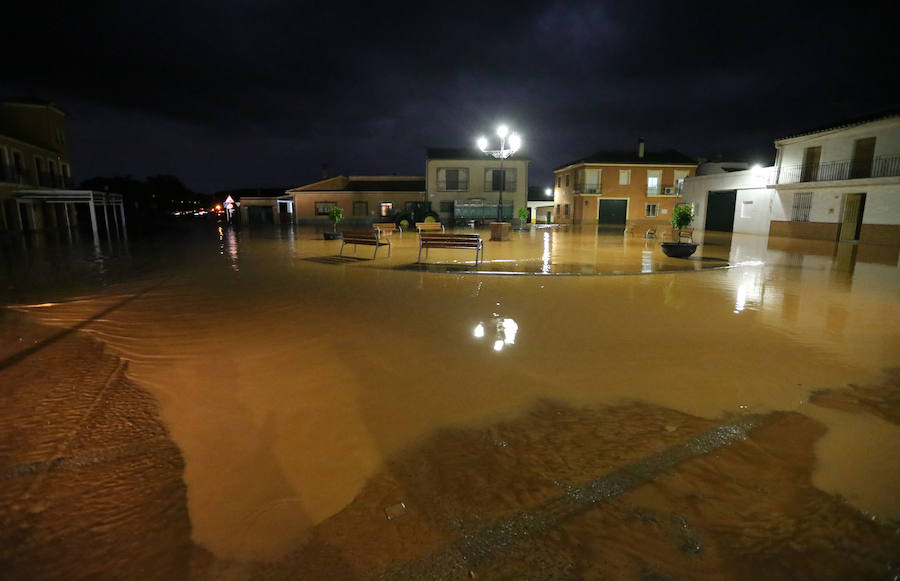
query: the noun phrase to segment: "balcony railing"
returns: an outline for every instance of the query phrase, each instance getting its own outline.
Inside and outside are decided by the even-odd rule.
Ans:
[[[601,194],[601,185],[597,183],[576,182],[573,189],[573,193],[578,194]]]
[[[780,167],[777,183],[782,184],[829,181],[879,177],[889,177],[900,176],[900,156],[883,156],[870,160],[842,160],[810,164],[803,164]]]
[[[24,184],[29,183],[29,177],[23,169],[18,169],[14,166],[5,164],[0,164],[0,181],[11,183]]]
[[[438,180],[437,185],[438,191],[468,191],[468,180],[461,179],[454,181],[442,180]]]

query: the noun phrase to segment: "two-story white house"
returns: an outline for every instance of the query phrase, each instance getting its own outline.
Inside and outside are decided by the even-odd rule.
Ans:
[[[848,121],[776,140],[776,160],[770,188],[774,191],[771,207],[769,235],[822,240],[859,241],[863,243],[900,245],[900,109]]]
[[[477,149],[453,148],[428,148],[426,158],[426,180],[427,200],[431,202],[432,210],[439,213],[442,222],[453,223],[458,220],[496,220],[498,213],[497,207],[502,192],[502,215],[505,221],[514,218],[519,209],[527,207],[528,171],[530,159],[516,155],[502,162]]]

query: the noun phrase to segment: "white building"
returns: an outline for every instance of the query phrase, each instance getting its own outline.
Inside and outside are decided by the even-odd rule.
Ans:
[[[764,235],[768,235],[770,226],[770,206],[775,193],[769,187],[774,167],[764,168],[758,167],[746,170],[716,173],[686,178],[682,190],[683,202],[692,204],[694,213],[694,227],[706,230]]]
[[[776,140],[776,162],[774,167],[692,177],[684,181],[684,201],[693,204],[695,211],[695,225],[704,229],[830,241],[858,241],[871,244],[900,245],[900,110],[858,119]]]
[[[825,240],[858,240],[864,243],[900,245],[900,110],[889,113],[849,121],[842,124],[776,140],[775,144],[777,151],[773,188],[776,193],[772,206],[770,235]]]
[[[503,207],[503,218],[508,219],[516,217],[518,209],[527,207],[528,169],[529,159],[515,155],[502,162],[498,160],[483,152],[473,149],[445,148],[428,148],[426,163],[426,181],[427,199],[431,204],[432,210],[439,213],[442,222],[453,223],[455,218],[495,220],[497,216],[497,207],[502,187]]]

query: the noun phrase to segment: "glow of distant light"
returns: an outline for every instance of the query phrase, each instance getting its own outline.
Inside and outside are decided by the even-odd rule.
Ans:
[[[486,137],[482,136],[477,139],[477,144],[480,150],[485,151],[488,145],[488,141],[487,141]]]
[[[515,340],[518,329],[517,323],[511,319],[507,318],[503,319],[501,325],[504,333],[504,340],[505,344],[511,345],[515,343]],[[496,350],[496,343],[495,348]]]
[[[479,339],[483,337],[485,332],[484,327],[482,323],[479,323],[474,329],[473,334],[475,338],[479,338]]]
[[[494,343],[493,348],[495,351],[499,352],[503,349],[504,345],[504,341],[501,339],[497,339]]]
[[[551,196],[552,194],[553,193],[551,188],[546,188],[545,191],[545,195],[547,196]]]

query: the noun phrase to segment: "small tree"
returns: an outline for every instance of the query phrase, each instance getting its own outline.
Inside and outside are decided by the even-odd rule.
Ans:
[[[329,220],[333,222],[333,232],[336,232],[336,226],[343,218],[343,209],[336,205],[332,206],[329,212]]]
[[[520,207],[517,213],[518,217],[518,218],[524,222],[527,222],[529,218],[529,210],[524,207]]]
[[[670,222],[676,230],[688,227],[692,222],[694,218],[691,206],[688,204],[681,204],[674,207],[673,214]]]

